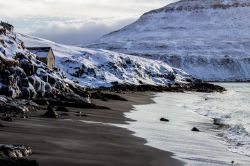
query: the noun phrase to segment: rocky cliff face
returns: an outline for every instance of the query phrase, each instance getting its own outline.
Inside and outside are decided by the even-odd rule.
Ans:
[[[212,81],[243,81],[250,80],[250,23],[249,19],[250,13],[250,0],[183,0],[178,2],[168,5],[160,9],[154,10],[144,14],[140,19],[132,24],[127,26],[120,30],[111,33],[105,36],[90,46],[96,48],[103,48],[120,52],[163,61],[175,67],[180,68],[192,75],[201,79]]]
[[[85,103],[89,104],[88,94],[84,92],[77,91],[78,88],[81,89],[78,85],[69,83],[65,81],[62,73],[57,71],[48,69],[47,66],[38,60],[35,55],[26,50],[23,42],[17,37],[15,33],[8,31],[4,29],[0,29],[0,96],[0,112],[5,111],[9,111],[26,112],[30,110],[32,105],[25,101],[15,100],[16,99],[25,99],[30,100],[42,98],[46,98],[49,100],[75,101],[81,103]]]

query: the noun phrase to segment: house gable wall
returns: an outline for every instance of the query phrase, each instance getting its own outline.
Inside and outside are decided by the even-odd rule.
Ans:
[[[47,62],[47,66],[51,69],[55,68],[55,57],[53,52],[51,48],[50,51],[48,53]]]
[[[46,64],[49,69],[51,69],[55,68],[55,58],[52,48],[48,47],[28,47],[26,48],[32,52],[32,53],[37,55],[37,59]]]

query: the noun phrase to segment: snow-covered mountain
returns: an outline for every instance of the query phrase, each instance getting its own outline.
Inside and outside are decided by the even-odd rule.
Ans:
[[[173,3],[162,8],[145,13],[141,18],[132,24],[125,27],[120,30],[110,33],[91,45],[92,48],[101,48],[115,51],[163,61],[173,66],[181,69],[198,78],[211,81],[243,81],[250,80],[250,0],[182,0],[178,2]]]
[[[61,70],[65,75],[68,82],[74,82],[78,83],[83,86],[94,88],[99,87],[110,87],[113,83],[136,85],[144,84],[155,85],[171,85],[177,83],[187,83],[187,79],[189,81],[193,79],[188,74],[181,70],[176,68],[173,68],[161,61],[156,60],[152,60],[140,57],[118,53],[110,51],[98,49],[90,49],[64,45],[58,44],[51,41],[30,36],[21,34],[18,34],[17,37],[23,41],[26,46],[30,47],[34,47],[49,46],[53,48],[54,53],[56,57],[56,64],[57,68]]]

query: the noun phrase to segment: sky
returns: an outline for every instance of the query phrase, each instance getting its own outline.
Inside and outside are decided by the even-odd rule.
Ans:
[[[15,31],[43,38],[64,44],[75,45],[86,45],[93,42],[102,36],[108,33],[121,28],[135,21],[144,13],[148,11],[162,7],[177,0],[0,0],[0,20],[6,21],[15,26]]]

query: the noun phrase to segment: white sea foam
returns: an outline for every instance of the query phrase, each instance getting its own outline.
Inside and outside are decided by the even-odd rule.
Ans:
[[[210,94],[187,92],[189,93],[159,93],[154,99],[156,103],[152,104],[135,106],[134,110],[126,114],[127,117],[137,121],[131,123],[127,126],[130,130],[134,131],[136,136],[143,137],[148,141],[147,145],[155,147],[164,150],[173,152],[176,154],[176,158],[183,160],[189,165],[205,165],[210,166],[231,165],[231,161],[235,161],[236,165],[244,165],[248,166],[250,162],[249,151],[250,153],[250,141],[249,136],[250,130],[250,105],[248,97],[250,93],[250,84],[233,84],[221,84],[229,90],[224,93],[214,93]],[[219,122],[225,124],[225,127],[217,129],[215,125],[213,125],[213,118],[218,119]],[[169,123],[159,122],[160,117],[165,117],[169,119]],[[196,133],[189,131],[195,126],[201,130],[201,132]]]
[[[250,84],[246,83],[247,84],[240,84],[234,83],[236,84],[221,84],[229,90],[222,94],[204,94],[198,96],[205,97],[208,101],[198,101],[195,105],[195,111],[203,115],[207,116],[211,118],[215,118],[220,120],[220,122],[228,126],[223,128],[220,135],[227,141],[230,143],[229,150],[235,152],[245,155],[250,156],[250,135],[249,137],[250,129],[250,105],[249,101],[250,89]]]

